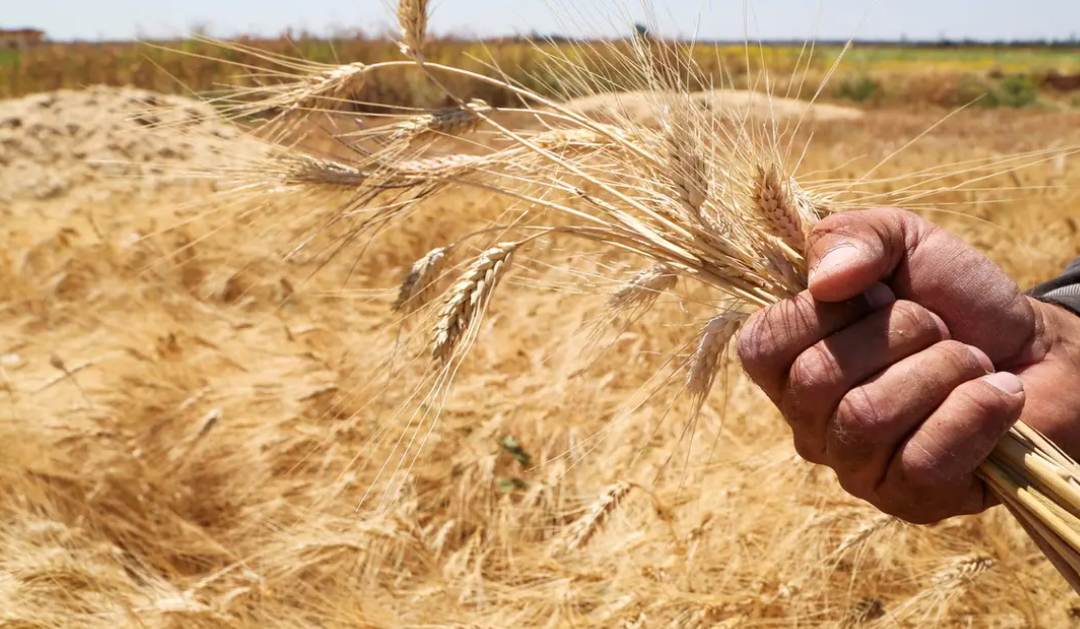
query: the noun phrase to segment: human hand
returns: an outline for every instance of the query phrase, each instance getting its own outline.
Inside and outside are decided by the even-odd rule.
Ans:
[[[1019,416],[1074,456],[1080,452],[1080,316],[1027,297],[999,267],[960,240],[914,214],[891,208],[835,214],[820,223],[809,237],[810,290],[754,315],[741,332],[737,346],[744,369],[775,403],[793,429],[796,449],[804,459],[833,468],[844,490],[890,514],[918,525],[982,511],[998,502],[975,472]]]

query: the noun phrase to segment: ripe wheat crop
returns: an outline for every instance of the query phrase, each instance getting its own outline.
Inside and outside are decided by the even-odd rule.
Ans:
[[[810,155],[839,132],[805,145],[812,108],[780,114],[774,84],[801,83],[799,71],[777,83],[762,69],[756,106],[731,111],[694,95],[711,75],[696,66],[688,44],[652,39],[539,48],[550,84],[537,88],[491,66],[484,74],[437,60],[426,34],[427,2],[401,4],[399,59],[333,66],[265,54],[279,80],[214,96],[225,118],[262,119],[252,134],[265,149],[234,169],[205,172],[227,184],[219,235],[266,253],[277,235],[286,234],[280,265],[314,273],[345,267],[327,282],[281,283],[280,316],[290,343],[299,340],[339,379],[304,390],[304,416],[276,419],[227,461],[241,472],[266,468],[279,485],[227,496],[245,509],[226,524],[207,517],[206,531],[228,531],[227,548],[181,579],[185,617],[214,624],[441,626],[737,627],[787,623],[817,626],[925,626],[965,598],[1006,595],[1009,570],[1053,573],[1043,561],[971,554],[1022,541],[998,540],[963,522],[917,534],[821,488],[834,485],[770,442],[765,407],[727,407],[753,398],[732,362],[728,344],[750,313],[806,289],[805,235],[824,215],[881,203],[929,211],[973,200],[989,180],[1016,178],[1005,190],[1025,187],[1021,169],[1067,158],[1071,148],[903,162],[913,141],[901,140],[859,173],[814,172]],[[1076,584],[1076,466],[1021,424],[983,471],[1069,582]],[[358,101],[357,90],[402,76],[441,92],[444,102],[430,109]],[[207,439],[182,442],[192,452],[235,424],[209,413]],[[219,293],[248,304],[246,280],[230,280]],[[549,336],[573,323],[589,333],[564,344]],[[712,454],[724,460],[722,481],[700,486],[713,471]],[[603,113],[574,105],[584,97],[610,100]],[[567,308],[569,296],[598,299],[584,312]],[[385,289],[353,290],[355,273]],[[1022,534],[1000,514],[991,530]],[[607,68],[583,67],[581,57],[609,60]],[[852,145],[839,143],[835,161],[845,163]],[[184,242],[177,256],[204,246],[198,239]],[[296,324],[294,308],[320,322]],[[496,333],[509,325],[516,335],[510,342]],[[240,366],[261,374],[258,358]]]
[[[434,362],[429,403],[448,392],[452,377],[479,339],[480,322],[514,271],[514,261],[542,243],[579,241],[587,246],[626,254],[641,261],[642,270],[609,298],[612,314],[645,313],[659,297],[684,282],[705,289],[713,314],[687,342],[689,356],[675,361],[692,404],[688,421],[692,426],[723,368],[728,343],[749,313],[800,293],[807,286],[804,252],[808,231],[825,215],[876,201],[917,208],[938,189],[934,185],[960,169],[972,182],[1050,157],[1045,151],[974,163],[944,166],[913,174],[922,187],[905,187],[880,196],[866,193],[872,172],[862,181],[808,181],[794,176],[801,150],[790,141],[801,121],[719,119],[693,102],[690,86],[703,81],[684,45],[639,36],[620,60],[622,79],[646,96],[657,125],[645,126],[625,115],[603,121],[513,82],[427,61],[424,56],[429,3],[409,0],[398,5],[403,61],[324,68],[273,89],[262,101],[257,92],[237,92],[236,99],[256,99],[246,106],[287,112],[269,124],[294,132],[304,121],[333,113],[319,98],[331,98],[360,77],[376,81],[380,71],[409,66],[439,87],[450,76],[504,89],[520,106],[497,111],[486,103],[446,90],[455,106],[428,112],[354,119],[354,129],[333,134],[348,158],[323,158],[284,144],[249,172],[246,184],[270,193],[281,187],[317,192],[346,189],[352,206],[367,216],[346,237],[353,242],[420,210],[424,198],[447,188],[469,189],[507,199],[513,210],[455,241],[445,243],[416,262],[400,289],[395,309],[415,317],[433,309],[435,323],[429,327],[428,352]],[[1080,589],[1080,467],[1028,426],[1017,425],[981,470],[985,479],[1032,534],[1067,581]],[[553,54],[549,65],[571,97],[605,92],[603,77],[576,65],[573,58]],[[584,543],[626,491],[618,488],[580,522],[583,533],[571,535],[569,547]],[[424,404],[427,429],[410,437],[421,445],[436,423],[439,404]],[[499,121],[498,113],[513,113],[534,120],[533,129],[514,129]],[[455,280],[442,282],[450,261],[464,265]],[[472,150],[458,153],[439,147],[456,140]],[[469,248],[482,251],[468,258]]]

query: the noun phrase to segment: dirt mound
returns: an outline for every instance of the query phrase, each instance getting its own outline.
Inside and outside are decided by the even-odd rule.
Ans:
[[[796,120],[804,115],[810,120],[824,121],[860,119],[863,115],[860,110],[836,105],[814,104],[798,100],[766,95],[761,93],[736,90],[715,90],[691,95],[693,101],[725,118],[740,120],[745,118],[760,119]],[[603,94],[575,99],[568,103],[570,108],[593,117],[602,119],[628,118],[633,121],[648,126],[657,126],[656,113],[663,101],[659,100],[656,92],[637,91],[614,94]]]
[[[177,178],[185,165],[213,163],[236,150],[238,130],[216,116],[211,106],[197,100],[136,89],[97,86],[83,90],[64,90],[0,102],[0,199],[55,198],[89,182],[117,178],[129,179],[124,185],[131,187],[133,178],[152,185]]]

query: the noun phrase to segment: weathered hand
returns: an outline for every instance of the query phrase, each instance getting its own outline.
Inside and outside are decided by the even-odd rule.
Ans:
[[[814,228],[807,257],[811,270],[809,290],[753,316],[739,337],[739,353],[745,370],[781,410],[793,430],[797,451],[807,460],[833,468],[845,490],[887,513],[915,523],[933,523],[952,516],[981,512],[997,501],[974,473],[1019,416],[1076,456],[1080,451],[1080,316],[1028,298],[998,266],[952,235],[913,214],[892,208],[835,214]]]

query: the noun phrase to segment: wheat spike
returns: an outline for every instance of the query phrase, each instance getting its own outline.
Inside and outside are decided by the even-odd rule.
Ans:
[[[413,264],[409,273],[403,281],[400,287],[398,296],[393,306],[394,311],[409,313],[415,312],[429,301],[434,283],[442,269],[446,260],[448,247],[439,247],[432,250]]]
[[[481,254],[469,267],[454,286],[450,290],[442,308],[436,325],[432,354],[438,360],[446,361],[451,356],[458,341],[472,323],[476,314],[489,299],[495,287],[511,263],[513,253],[522,243],[502,243]]]
[[[878,532],[890,525],[895,520],[891,516],[885,515],[879,515],[866,521],[862,524],[853,532],[843,538],[836,548],[830,555],[834,557],[841,557],[851,549],[862,543]]]
[[[960,559],[947,568],[935,574],[931,579],[931,586],[936,589],[953,589],[964,586],[975,580],[978,576],[992,568],[996,562],[992,557],[984,554],[979,554]]]
[[[709,195],[710,183],[708,166],[701,143],[693,133],[689,116],[683,111],[684,105],[677,108],[680,113],[664,124],[664,134],[668,147],[669,177],[689,218],[703,225],[702,207]]]
[[[632,483],[620,482],[605,488],[598,498],[589,507],[584,515],[569,526],[566,533],[564,548],[568,551],[574,550],[585,545],[602,526],[611,512],[615,510],[633,487]]]
[[[306,77],[305,81],[282,96],[290,101],[290,109],[306,107],[322,98],[339,98],[348,91],[357,92],[364,88],[366,80],[367,65],[358,62],[343,65]]]
[[[404,53],[422,60],[424,46],[426,41],[428,20],[429,20],[429,0],[400,0],[398,11],[398,17],[402,38],[401,48]]]
[[[806,243],[804,222],[798,210],[798,201],[793,195],[789,186],[782,182],[775,167],[758,165],[753,194],[754,203],[761,213],[770,231],[798,253],[804,251]]]
[[[479,99],[474,99],[462,107],[456,107],[437,110],[431,113],[418,116],[392,126],[390,140],[395,141],[414,142],[434,135],[447,136],[456,136],[471,132],[479,125],[482,115],[490,113],[492,109],[487,103]]]
[[[288,186],[323,186],[335,188],[346,188],[354,192],[365,187],[380,188],[401,188],[425,184],[460,175],[484,166],[497,165],[511,156],[496,153],[492,155],[449,154],[381,165],[374,163],[360,167],[345,162],[302,154],[281,156],[270,167],[254,174],[258,176],[265,176],[267,171],[276,171],[280,182]]]
[[[278,176],[283,184],[293,186],[318,185],[323,186],[352,188],[361,186],[368,182],[372,173],[342,162],[300,154],[302,155],[285,155],[273,164],[279,172]]]
[[[278,110],[293,111],[328,106],[321,102],[329,99],[331,106],[349,92],[359,92],[365,85],[368,66],[358,62],[317,70],[313,68],[311,72],[295,80],[254,89],[250,93],[264,96],[260,100],[236,106],[236,110],[251,115]]]
[[[741,313],[725,313],[712,318],[700,333],[694,354],[691,358],[687,380],[687,387],[691,396],[700,400],[706,398],[713,385],[722,354],[728,343],[745,320],[747,316]]]
[[[678,281],[678,276],[674,268],[667,264],[661,263],[650,267],[638,273],[628,282],[613,293],[609,300],[609,307],[616,312],[620,312],[630,309],[647,309],[651,307],[662,293],[669,291],[675,287]]]

